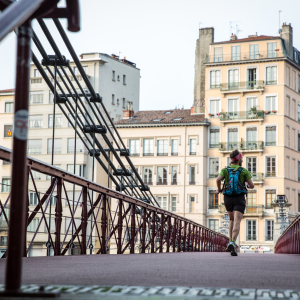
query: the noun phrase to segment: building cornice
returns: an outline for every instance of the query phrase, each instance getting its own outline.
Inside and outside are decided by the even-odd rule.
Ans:
[[[168,123],[152,124],[146,123],[142,124],[115,124],[115,127],[118,128],[141,128],[160,127],[175,127],[194,126],[210,126],[211,123],[208,121],[204,122],[200,122],[188,123]]]

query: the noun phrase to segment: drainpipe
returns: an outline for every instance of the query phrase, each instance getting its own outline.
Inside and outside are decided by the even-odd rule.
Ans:
[[[184,188],[183,203],[184,201],[183,206],[183,217],[185,217],[185,194],[186,178],[186,169],[185,171],[186,167],[186,134],[187,128],[185,125],[184,145],[184,165],[183,169],[184,175]]]

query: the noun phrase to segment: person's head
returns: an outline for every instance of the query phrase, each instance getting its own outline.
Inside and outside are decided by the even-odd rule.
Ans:
[[[241,166],[243,161],[242,154],[237,150],[233,150],[235,151],[232,151],[230,155],[231,163],[231,164],[236,165],[237,165]]]

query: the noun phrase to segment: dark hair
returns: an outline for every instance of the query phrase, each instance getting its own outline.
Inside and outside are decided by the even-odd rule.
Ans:
[[[240,153],[238,150],[235,150],[230,153],[230,158],[234,158],[236,156]]]

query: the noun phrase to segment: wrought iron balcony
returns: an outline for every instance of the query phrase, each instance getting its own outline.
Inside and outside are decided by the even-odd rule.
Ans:
[[[251,60],[268,59],[273,59],[279,57],[284,57],[283,51],[279,49],[275,49],[279,51],[272,50],[274,51],[262,51],[246,52],[235,54],[232,53],[215,55],[207,55],[205,62],[208,63],[217,63],[224,62],[243,61]]]
[[[157,153],[157,156],[168,156],[168,153]]]
[[[246,205],[246,207],[245,214],[249,214],[262,215],[264,210],[264,205]]]
[[[144,184],[147,185],[153,185],[153,182],[152,181],[146,182],[148,181],[144,181]]]
[[[264,90],[264,86],[265,84],[263,80],[258,80],[256,81],[234,82],[222,83],[220,85],[220,92],[224,94],[223,95],[224,97],[226,93],[242,93],[243,96],[243,93],[251,91],[259,91],[262,95],[262,93]]]
[[[267,172],[265,175],[265,177],[276,177],[276,172]]]
[[[215,205],[209,204],[209,207],[207,208],[212,209],[218,209],[219,207],[219,205]]]
[[[273,236],[266,236],[265,239],[265,241],[273,241]]]
[[[208,177],[211,178],[217,178],[218,177],[218,173],[214,174],[208,174]]]
[[[171,185],[177,185],[177,180],[173,180],[171,183]]]
[[[174,156],[178,156],[178,152],[172,152],[171,155]]]
[[[231,152],[236,149],[240,150],[242,152],[263,152],[264,150],[264,142],[262,141],[243,141],[239,142],[233,142],[219,143],[219,151],[222,153],[227,153]]]
[[[246,238],[247,241],[252,241],[256,240],[256,235],[247,235]]]
[[[196,155],[196,152],[190,152],[190,155]]]
[[[189,185],[195,185],[197,183],[194,181],[189,181]]]
[[[131,158],[132,157],[135,157],[140,156],[140,153],[130,153]]]
[[[266,206],[265,204],[265,209],[273,209],[273,206],[271,204],[267,204]]]
[[[157,185],[167,185],[168,184],[167,181],[159,181],[158,180]]]
[[[264,111],[262,110],[253,109],[249,111],[225,112],[220,112],[219,116],[220,120],[223,124],[224,127],[224,123],[236,122],[240,122],[242,123],[247,122],[260,121],[261,124],[264,119]]]
[[[219,146],[219,144],[209,144],[209,148],[218,148]]]
[[[253,182],[255,183],[259,183],[264,181],[264,173],[251,173]]]
[[[154,153],[143,153],[143,156],[154,156]]]

